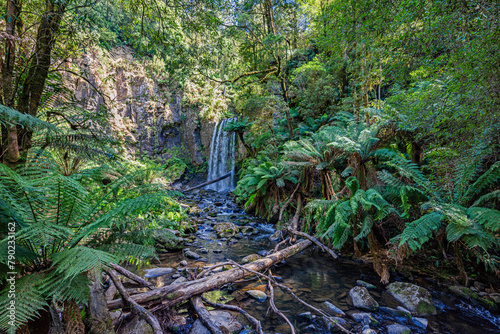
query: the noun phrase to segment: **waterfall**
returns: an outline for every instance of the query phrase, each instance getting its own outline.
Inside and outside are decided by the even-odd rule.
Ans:
[[[226,124],[237,119],[235,118],[220,120],[214,130],[211,143],[210,154],[208,165],[208,172],[207,181],[213,180],[222,176],[230,172],[233,172],[231,176],[225,179],[207,186],[206,189],[218,191],[229,191],[234,190],[235,186],[235,144],[236,140],[235,133],[230,133],[223,130]]]

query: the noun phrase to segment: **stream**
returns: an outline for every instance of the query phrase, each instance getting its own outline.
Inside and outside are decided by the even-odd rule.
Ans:
[[[184,243],[185,247],[205,258],[200,261],[185,258],[182,252],[160,254],[160,262],[153,267],[166,267],[183,269],[180,262],[186,259],[190,268],[197,267],[201,268],[230,259],[239,262],[247,255],[273,249],[276,244],[269,238],[275,231],[273,226],[245,212],[233,202],[231,194],[226,194],[209,191],[203,191],[187,195],[182,201],[191,208],[192,220],[197,222],[198,230],[195,235],[196,239]],[[394,308],[401,305],[387,293],[370,265],[355,263],[351,260],[334,260],[315,248],[311,247],[305,251],[289,258],[272,268],[273,275],[279,277],[280,282],[285,283],[301,298],[316,307],[327,311],[323,302],[327,301],[334,304],[346,313],[347,327],[355,333],[361,333],[364,327],[352,320],[351,314],[362,311],[355,309],[348,300],[349,290],[357,285],[357,280],[363,280],[376,286],[376,290],[370,290],[370,294],[382,306]],[[475,302],[463,300],[455,296],[445,287],[433,285],[424,278],[414,276],[412,283],[425,287],[431,292],[438,315],[425,317],[429,322],[426,330],[407,323],[405,318],[399,318],[380,310],[370,313],[379,323],[370,327],[378,333],[388,333],[387,326],[396,323],[403,324],[409,327],[413,333],[500,333],[500,314],[486,309]],[[231,304],[239,306],[261,321],[265,333],[289,333],[289,327],[269,309],[269,301],[259,302],[243,292],[255,289],[263,291],[267,282],[256,280],[248,282],[230,285],[222,297]],[[312,311],[293,299],[291,295],[275,287],[275,304],[291,321],[297,328],[299,333],[326,333],[330,331],[321,316],[308,313]],[[212,225],[219,222],[231,222],[238,226],[253,226],[256,231],[251,235],[239,235],[235,238],[218,238]],[[165,275],[161,284],[169,284],[179,273],[172,275]],[[391,282],[409,280],[391,274]],[[188,316],[188,324],[192,319]],[[183,332],[190,332],[187,328]]]

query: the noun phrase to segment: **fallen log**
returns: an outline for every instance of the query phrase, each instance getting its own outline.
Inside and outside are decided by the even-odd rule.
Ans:
[[[246,270],[236,268],[207,277],[202,278],[173,285],[166,286],[139,294],[130,297],[139,304],[148,304],[148,306],[159,304],[166,308],[174,305],[182,301],[225,284],[245,277],[251,275],[248,270],[255,271],[261,271],[286,258],[294,255],[302,251],[313,244],[311,240],[302,240],[289,247],[243,266]],[[108,303],[108,308],[112,310],[120,308],[124,306],[121,299],[116,299]]]
[[[194,187],[190,188],[186,190],[184,190],[184,192],[188,192],[205,186],[218,182],[230,176],[231,176],[232,172],[230,172],[216,179],[208,181]]]
[[[110,263],[110,267],[126,277],[134,281],[139,284],[148,288],[152,291],[155,287],[153,284],[147,281],[133,273],[118,265],[113,263]]]

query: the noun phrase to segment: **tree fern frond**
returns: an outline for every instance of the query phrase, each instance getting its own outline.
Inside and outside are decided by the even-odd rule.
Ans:
[[[63,274],[65,279],[71,278],[71,279],[83,273],[96,269],[99,271],[104,269],[110,262],[117,262],[116,257],[109,253],[83,246],[78,246],[73,248],[62,251],[52,256],[56,274]]]
[[[491,200],[500,199],[500,190],[496,190],[494,191],[489,193],[482,196],[475,201],[472,206],[475,207],[477,207],[485,204],[491,201]]]
[[[127,243],[124,242],[120,243],[115,243],[107,245],[102,245],[98,249],[114,255],[117,259],[118,262],[122,262],[133,259],[140,259],[159,258],[154,247],[132,243]]]
[[[500,211],[492,209],[481,207],[472,207],[468,209],[467,208],[467,212],[471,217],[474,220],[479,224],[483,226],[487,229],[493,232],[497,232],[500,228]]]
[[[38,274],[33,274],[17,278],[15,284],[16,289],[15,298],[15,323],[13,328],[10,324],[12,320],[9,316],[10,312],[9,308],[11,299],[9,296],[9,292],[8,285],[0,294],[0,329],[14,333],[12,330],[18,328],[23,324],[38,317],[40,311],[48,307],[46,300],[39,288],[39,285],[43,282],[44,277]]]
[[[461,203],[466,203],[473,199],[474,197],[482,192],[486,191],[486,188],[492,185],[500,179],[500,161],[498,161],[494,164],[483,174],[472,184],[469,186],[462,199]]]
[[[34,130],[47,130],[53,132],[57,132],[58,128],[50,123],[43,121],[36,117],[32,116],[28,114],[25,114],[1,104],[0,105],[0,123],[2,126],[9,127],[16,125],[18,125],[24,128],[28,128]]]
[[[356,241],[358,241],[366,237],[371,232],[373,225],[373,220],[368,214],[363,220],[362,225],[361,223],[361,228],[358,234],[355,238]]]
[[[400,240],[400,246],[407,243],[412,250],[416,250],[420,248],[423,244],[429,240],[431,236],[434,231],[441,227],[443,216],[441,213],[436,212],[432,212],[424,215],[420,218],[413,222],[407,224],[405,230],[402,232]]]

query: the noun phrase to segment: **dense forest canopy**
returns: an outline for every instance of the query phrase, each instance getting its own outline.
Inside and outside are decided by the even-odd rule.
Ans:
[[[184,231],[190,229],[185,209],[177,202],[182,193],[172,190],[171,184],[182,175],[206,172],[205,165],[194,163],[183,153],[168,158],[128,154],[111,121],[114,99],[103,92],[81,60],[98,51],[107,55],[122,49],[133,55],[133,61],[146,64],[149,74],[163,91],[181,91],[183,106],[196,108],[201,123],[237,116],[224,130],[237,134],[241,146],[238,160],[239,182],[233,194],[246,209],[278,225],[314,235],[333,248],[343,250],[357,258],[368,254],[382,282],[389,283],[390,272],[403,261],[415,261],[421,253],[439,260],[438,269],[460,278],[465,285],[471,274],[498,275],[500,216],[500,5],[497,1],[377,0],[171,0],[131,1],[119,0],[4,0],[0,2],[0,129],[0,194],[1,280],[5,287],[0,298],[0,329],[24,328],[46,310],[63,304],[75,310],[88,299],[88,283],[111,263],[143,263],[156,256],[152,231],[164,228]],[[103,98],[97,112],[84,107],[67,84],[69,78],[78,78]],[[9,328],[7,274],[14,260],[17,273],[17,314],[15,326]],[[16,258],[9,257],[10,226],[15,226]]]

